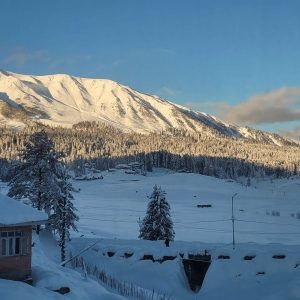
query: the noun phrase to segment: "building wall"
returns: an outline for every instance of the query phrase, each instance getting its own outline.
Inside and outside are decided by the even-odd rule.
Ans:
[[[13,277],[17,277],[18,272],[15,271],[20,271],[20,276],[26,271],[31,269],[31,255],[32,233],[32,227],[30,226],[16,226],[14,227],[0,227],[0,232],[3,231],[11,231],[22,230],[24,236],[28,237],[28,253],[27,255],[17,256],[1,256],[1,250],[0,253],[0,278],[2,278],[7,277],[5,273],[12,273]]]

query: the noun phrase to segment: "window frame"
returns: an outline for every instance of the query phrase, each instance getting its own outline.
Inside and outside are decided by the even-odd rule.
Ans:
[[[28,246],[28,238],[27,236],[23,236],[23,231],[21,230],[11,230],[7,231],[1,231],[0,234],[0,246],[1,244],[0,251],[0,257],[11,257],[28,255],[29,251]],[[19,244],[18,251],[16,251],[16,247],[17,239],[19,239]],[[5,254],[3,254],[3,240],[5,240]],[[6,236],[4,236],[5,234],[6,232]]]

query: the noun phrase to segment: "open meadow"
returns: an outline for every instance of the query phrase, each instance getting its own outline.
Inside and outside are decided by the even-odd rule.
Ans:
[[[296,178],[271,180],[252,179],[250,187],[246,187],[247,178],[239,178],[238,182],[193,174],[174,173],[164,169],[155,169],[146,176],[127,174],[122,169],[114,172],[102,172],[103,179],[84,181],[71,180],[74,187],[81,190],[74,194],[74,204],[79,214],[78,232],[72,232],[69,249],[74,255],[101,239],[101,241],[82,254],[86,265],[104,272],[119,282],[129,283],[151,294],[154,288],[155,293],[164,294],[171,299],[246,299],[298,299],[300,278],[300,221],[296,215],[300,210],[298,202],[300,180]],[[166,198],[171,207],[171,215],[174,225],[175,239],[167,249],[162,241],[146,241],[138,239],[139,231],[139,219],[143,220],[154,184],[160,186],[166,191]],[[196,293],[190,290],[189,284],[183,268],[182,259],[207,252],[211,257],[211,263],[200,291]],[[40,257],[42,252],[51,262],[60,263],[60,249],[53,235],[42,233],[39,237],[35,235],[36,247],[33,258],[39,268],[38,261],[45,263],[45,259],[36,258],[35,253]],[[87,275],[114,294],[118,294],[118,290],[109,287],[92,275]],[[49,280],[56,285],[60,285],[63,275],[59,275],[60,280],[46,279],[44,285],[49,284]],[[233,249],[232,201],[234,195],[233,204],[235,249]],[[255,256],[253,260],[245,261],[244,256]],[[218,259],[220,255],[230,256],[230,259]],[[173,260],[161,261],[166,256],[173,257]],[[7,187],[2,185],[2,194],[7,193]],[[284,259],[273,259],[274,255],[284,256]],[[197,207],[197,205],[211,205],[211,207]],[[81,274],[83,268],[76,268]],[[134,297],[125,297],[129,299],[139,299]],[[149,256],[154,260],[144,258]],[[66,267],[71,268],[70,262]]]

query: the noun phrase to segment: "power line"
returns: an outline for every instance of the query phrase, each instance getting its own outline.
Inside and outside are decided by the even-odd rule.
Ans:
[[[289,226],[300,227],[300,225],[291,224],[281,223],[272,223],[260,221],[256,221],[242,220],[236,219],[236,221],[244,222],[255,223],[263,224],[274,225],[280,225]]]
[[[210,222],[208,223],[215,222],[220,222],[227,221],[231,221],[231,219],[226,219],[222,220],[201,220],[193,222],[172,222],[175,224],[192,224],[203,223]]]
[[[220,222],[227,221],[231,221],[231,219],[227,219],[223,220],[209,220],[203,221],[187,222],[173,222],[173,224],[190,224],[207,223]],[[132,221],[128,220],[129,221],[115,220],[104,219],[92,218],[86,217],[82,217],[79,219],[96,220],[100,221],[115,222],[133,223],[137,222],[136,221]]]
[[[202,228],[196,227],[183,227],[183,229],[189,229],[200,230],[210,232],[222,232],[227,233],[230,231],[224,230],[223,230],[219,229],[221,230],[215,229]]]
[[[274,234],[272,235],[277,234],[275,235],[281,234],[298,235],[300,234],[300,231],[299,233],[295,233],[279,232],[263,232],[245,231],[235,231],[236,233],[241,234],[254,234],[252,235],[259,234],[264,234],[269,235]],[[230,230],[223,230],[209,229],[205,228],[189,227],[184,227],[184,229],[191,229],[204,231],[209,232],[219,232],[230,233]]]
[[[222,220],[202,220],[191,222],[173,222],[173,224],[189,224],[208,223],[215,223],[220,222],[231,221],[231,219],[224,219]],[[260,221],[256,221],[244,220],[237,219],[235,220],[241,222],[254,223],[272,225],[278,225],[300,227],[300,225],[291,224],[283,223],[272,223]],[[121,220],[103,219],[93,218],[85,217],[81,217],[81,219],[92,220],[104,222],[110,222],[129,223],[136,223],[136,221],[125,220]],[[194,227],[184,227],[187,228],[201,229],[202,228]]]

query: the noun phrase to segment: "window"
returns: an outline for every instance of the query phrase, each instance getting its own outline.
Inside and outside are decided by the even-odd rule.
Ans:
[[[5,232],[1,232],[0,238],[1,246],[1,256],[12,256],[27,255],[28,253],[28,237],[23,237],[22,235],[22,231],[9,231]]]

